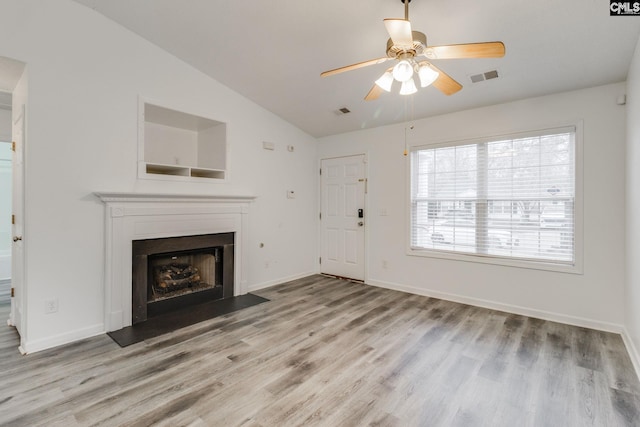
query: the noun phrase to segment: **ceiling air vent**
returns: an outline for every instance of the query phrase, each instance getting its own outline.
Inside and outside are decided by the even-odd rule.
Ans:
[[[485,72],[480,74],[472,75],[470,77],[471,82],[474,83],[482,82],[483,81],[498,78],[499,76],[498,72],[497,70],[493,70],[491,71]]]
[[[351,112],[348,108],[344,107],[342,107],[335,111],[336,114],[339,115],[343,115],[347,114]]]

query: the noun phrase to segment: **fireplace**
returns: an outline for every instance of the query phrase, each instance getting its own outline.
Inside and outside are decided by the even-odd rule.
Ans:
[[[248,218],[253,196],[236,194],[232,195],[159,194],[145,193],[115,193],[101,192],[95,194],[105,203],[105,261],[104,284],[104,328],[105,332],[116,331],[133,324],[132,278],[132,242],[144,240],[186,236],[198,236],[223,233],[232,233],[234,246],[233,273],[224,276],[233,281],[233,296],[245,295],[248,291]],[[170,249],[165,252],[179,251],[182,249]]]
[[[142,322],[151,317],[178,309],[214,300],[232,297],[234,293],[234,232],[202,235],[134,240],[132,244],[132,324]]]

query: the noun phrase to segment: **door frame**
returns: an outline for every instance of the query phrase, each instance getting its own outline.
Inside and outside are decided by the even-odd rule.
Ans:
[[[316,235],[318,236],[316,261],[315,262],[317,274],[321,274],[321,266],[319,261],[322,253],[322,223],[320,219],[320,214],[322,211],[322,177],[320,173],[323,161],[327,160],[358,156],[364,156],[364,170],[365,180],[364,203],[364,218],[365,222],[364,239],[364,252],[363,256],[364,268],[364,275],[363,282],[367,285],[369,276],[369,252],[368,248],[369,236],[369,219],[371,219],[368,193],[370,184],[369,181],[369,150],[357,152],[347,152],[336,155],[329,155],[318,158],[317,169],[317,200],[318,212],[316,217],[317,225]]]
[[[17,303],[15,297],[11,297],[11,308],[10,317],[6,322],[11,326],[16,326],[17,305],[19,305],[20,344],[19,351],[23,354],[27,354],[23,347],[26,340],[27,317],[26,312],[27,281],[26,278],[26,246],[25,231],[26,227],[25,220],[26,199],[24,195],[25,189],[26,128],[27,130],[26,117],[26,104],[22,102],[15,118],[12,114],[12,140],[15,141],[15,129],[19,122],[22,128],[20,142],[16,145],[12,165],[14,172],[14,178],[16,173],[21,175],[21,187],[19,192],[14,179],[12,183],[12,212],[16,213],[15,204],[17,201],[21,206],[20,213],[16,215],[16,223],[20,222],[22,227],[20,235],[24,238],[20,243],[22,246],[22,255],[19,265],[15,258],[14,251],[12,246],[12,278],[15,276],[18,266],[21,271],[21,282],[16,286],[12,281],[11,285],[19,295]],[[21,152],[21,162],[20,167],[17,167],[16,155],[19,149]],[[12,229],[12,234],[16,235],[15,225]],[[15,108],[11,110],[16,114]],[[12,242],[13,246],[18,243]]]

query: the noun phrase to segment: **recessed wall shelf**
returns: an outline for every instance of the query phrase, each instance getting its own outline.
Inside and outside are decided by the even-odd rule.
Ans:
[[[140,107],[138,177],[146,179],[189,180],[224,180],[226,176],[226,123],[161,106],[141,100]]]

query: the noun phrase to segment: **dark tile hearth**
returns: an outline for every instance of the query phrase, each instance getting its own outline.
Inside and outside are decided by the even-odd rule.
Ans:
[[[117,344],[123,347],[165,334],[184,327],[259,304],[270,300],[253,294],[248,294],[239,296],[218,300],[208,302],[184,308],[168,313],[148,318],[148,320],[116,331],[107,333]]]

